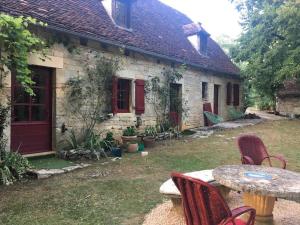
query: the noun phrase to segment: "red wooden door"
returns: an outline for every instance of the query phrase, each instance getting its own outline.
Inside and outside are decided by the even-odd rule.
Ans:
[[[219,108],[219,85],[214,85],[214,114],[218,115],[219,113],[218,106]]]
[[[172,126],[180,126],[181,122],[181,110],[182,106],[181,91],[181,84],[170,84],[170,110],[169,114],[170,120]]]
[[[11,148],[14,152],[18,150],[21,154],[30,154],[51,151],[51,116],[51,80],[52,70],[47,68],[34,66],[30,68],[32,72],[32,79],[35,83],[33,86],[34,96],[31,96],[25,92],[21,85],[16,81],[15,76],[12,76],[12,111],[11,134]]]

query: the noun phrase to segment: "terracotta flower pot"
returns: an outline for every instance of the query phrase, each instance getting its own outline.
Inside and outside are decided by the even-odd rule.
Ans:
[[[151,148],[155,146],[155,137],[153,137],[147,136],[149,137],[145,137],[143,138],[144,146],[147,148]]]
[[[133,153],[138,151],[138,143],[129,143],[127,147],[127,151],[130,153]]]
[[[123,144],[125,144],[129,142],[136,141],[137,140],[137,136],[123,136],[121,137],[122,139]]]

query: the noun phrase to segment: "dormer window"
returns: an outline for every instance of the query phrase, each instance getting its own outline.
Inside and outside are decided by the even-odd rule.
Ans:
[[[193,24],[188,24],[183,26],[183,29],[185,34],[190,42],[199,53],[203,55],[207,55],[208,38],[210,35],[201,25],[201,23],[191,23]]]
[[[130,27],[130,20],[131,8],[131,4],[130,0],[113,0],[112,3],[112,15],[115,22],[118,26],[129,29]]]

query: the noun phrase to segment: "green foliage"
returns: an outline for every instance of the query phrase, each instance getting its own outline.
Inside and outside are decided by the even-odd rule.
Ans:
[[[64,34],[60,32],[54,32],[52,35],[47,37],[47,45],[50,46],[54,45],[55,43],[59,44],[63,44],[63,46],[67,49],[69,53],[79,53],[79,50],[76,45],[74,41],[73,42],[69,35]]]
[[[165,123],[169,120],[169,111],[171,102],[170,101],[170,95],[171,91],[170,84],[177,84],[182,78],[186,67],[182,66],[178,69],[174,68],[167,68],[163,70],[162,75],[163,80],[158,76],[153,76],[150,80],[146,82],[145,88],[146,96],[146,100],[152,105],[155,112],[158,124]],[[183,101],[181,96],[177,98],[174,96],[172,104],[176,106],[176,110],[178,114],[182,116],[182,117],[187,116],[188,110],[187,105],[187,101]]]
[[[10,108],[11,107],[7,106],[0,104],[0,139],[3,139],[4,137],[4,130],[6,126],[8,121],[7,120],[7,116],[10,109]]]
[[[34,53],[38,51],[43,52],[46,47],[45,43],[39,38],[29,30],[29,27],[34,25],[45,26],[47,25],[34,19],[30,17],[15,17],[1,13],[0,16],[0,73],[5,74],[5,70],[4,66],[7,66],[10,71],[16,72],[16,78],[29,94],[34,95],[33,91],[31,87],[34,83],[30,76],[30,71],[28,67],[28,57],[29,53]]]
[[[107,155],[105,151],[105,147],[109,147],[108,149],[110,150],[110,146],[108,145],[109,143],[104,139],[103,141],[100,134],[97,134],[93,131],[89,132],[77,133],[73,130],[71,130],[66,140],[67,144],[65,148],[65,155],[64,157],[68,159],[75,159],[86,158],[90,159],[94,158],[98,160],[102,157],[102,156],[107,157]]]
[[[30,164],[29,164],[28,160],[18,153],[16,152],[8,152],[4,150],[1,151],[0,172],[0,182],[3,184],[7,185],[11,184],[17,180],[20,180],[26,172],[27,169],[30,168]]]
[[[75,77],[70,79],[66,84],[66,90],[65,88],[66,96],[65,107],[67,112],[83,123],[82,129],[87,133],[85,136],[89,136],[89,133],[92,133],[94,128],[97,123],[101,123],[106,119],[109,112],[111,112],[111,100],[112,82],[112,78],[120,67],[119,64],[119,60],[114,58],[107,58],[100,55],[96,55],[94,59],[96,63],[92,64],[86,64],[85,66],[86,70],[84,75],[80,77]],[[94,60],[88,60],[89,63]]]
[[[228,119],[230,120],[234,120],[241,119],[244,115],[244,113],[232,106],[231,106],[229,107],[228,108]]]
[[[231,54],[235,61],[244,63],[245,67],[242,72],[244,77],[249,83],[249,87],[253,89],[259,100],[261,105],[269,105],[274,106],[276,93],[282,84],[284,80],[295,77],[300,78],[300,28],[299,24],[300,18],[300,4],[293,0],[284,1],[280,0],[273,1],[267,0],[260,1],[256,0],[233,0],[242,15],[242,24],[244,31],[238,40],[238,44],[231,50]]]
[[[83,148],[88,150],[91,151],[91,154],[96,157],[97,160],[99,160],[101,156],[103,156],[107,158],[107,156],[103,148],[102,147],[103,143],[100,135],[93,132],[92,132],[88,135],[90,136],[85,137],[83,144]]]
[[[127,127],[123,132],[123,136],[136,136],[138,134],[136,128],[133,126],[129,127]]]
[[[157,135],[157,130],[155,126],[146,126],[144,134],[146,135],[144,136],[152,137],[156,137]]]
[[[223,51],[227,54],[229,54],[231,48],[235,46],[235,40],[231,37],[227,35],[221,35],[217,37],[216,38],[216,42],[222,47]]]
[[[107,132],[106,137],[102,140],[101,145],[104,150],[109,151],[114,147],[117,147],[118,145],[118,144],[117,140],[114,139],[113,134],[112,132]]]
[[[66,140],[67,143],[69,148],[72,149],[78,149],[80,146],[81,140],[78,139],[75,131],[73,130],[71,130]]]
[[[162,133],[169,131],[171,128],[171,124],[169,120],[164,120],[166,121],[162,121],[156,125],[156,128],[157,132]]]
[[[10,152],[6,151],[7,141],[4,135],[4,130],[7,125],[7,116],[9,111],[9,107],[7,106],[0,105],[0,184],[4,184],[7,185],[11,184],[17,180],[20,180],[26,172],[27,169],[30,168],[29,162],[23,156],[16,152]]]

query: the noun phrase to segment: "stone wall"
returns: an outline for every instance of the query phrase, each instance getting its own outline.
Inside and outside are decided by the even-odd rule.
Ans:
[[[286,97],[284,98],[278,98],[277,101],[276,109],[280,114],[289,116],[296,115],[300,115],[300,97]]]
[[[132,84],[135,79],[140,79],[149,80],[154,76],[160,76],[164,68],[171,66],[171,62],[160,60],[136,53],[130,52],[129,56],[125,56],[124,52],[118,48],[105,46],[95,42],[89,41],[87,46],[81,46],[78,39],[74,37],[72,40],[78,46],[76,51],[71,53],[61,44],[55,44],[48,52],[46,61],[39,60],[37,55],[30,56],[29,60],[30,64],[44,66],[53,68],[53,134],[53,138],[53,146],[57,146],[57,144],[64,136],[61,131],[62,124],[65,124],[68,130],[80,127],[80,121],[74,121],[65,106],[64,87],[65,83],[72,77],[81,76],[84,74],[84,69],[83,64],[89,60],[96,52],[108,56],[116,56],[120,58],[122,62],[121,70],[117,72],[116,76],[132,80]],[[208,82],[208,97],[207,101],[213,104],[214,90],[214,84],[220,85],[219,102],[219,114],[227,119],[226,90],[226,84],[230,81],[233,85],[241,81],[225,78],[225,76],[216,75],[212,73],[199,71],[191,68],[187,68],[180,83],[182,84],[182,92],[183,100],[187,100],[189,111],[188,116],[182,120],[182,128],[189,128],[204,126],[203,112],[202,87],[202,82]],[[120,113],[115,115],[110,119],[100,124],[97,128],[102,131],[111,130],[119,135],[122,130],[128,126],[135,125],[137,120],[134,109],[134,86],[132,85],[130,113]],[[152,106],[146,102],[145,109],[145,113],[140,116],[142,123],[142,127],[149,125],[154,125],[156,122],[156,117]],[[9,135],[9,126],[7,132]],[[239,98],[242,99],[242,94]]]

